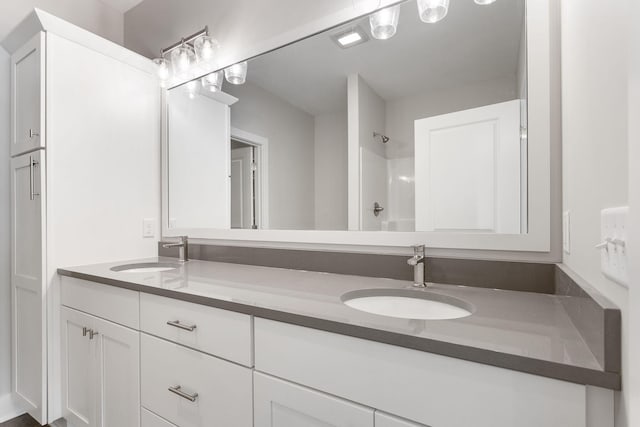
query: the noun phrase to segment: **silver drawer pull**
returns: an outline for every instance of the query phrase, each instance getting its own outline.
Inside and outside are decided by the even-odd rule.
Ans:
[[[33,138],[37,136],[41,136],[40,135],[39,133],[34,131],[33,129],[29,129],[29,138]]]
[[[198,393],[190,394],[187,393],[183,391],[182,390],[180,385],[176,386],[170,387],[167,390],[183,398],[192,402],[195,402],[198,396]]]
[[[174,320],[176,321],[167,321],[167,325],[168,325],[184,330],[189,331],[191,332],[195,330],[197,326],[195,324],[193,325],[189,325],[183,324],[178,320]]]

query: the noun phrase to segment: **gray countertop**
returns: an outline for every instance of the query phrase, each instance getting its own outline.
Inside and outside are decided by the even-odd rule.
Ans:
[[[529,373],[562,380],[614,389],[620,389],[620,373],[605,372],[565,311],[562,299],[574,297],[450,285],[435,284],[427,291],[456,297],[469,303],[476,309],[470,317],[452,320],[423,320],[401,319],[370,314],[350,308],[342,303],[341,296],[346,292],[362,289],[398,289],[410,287],[412,282],[406,281],[193,260],[172,271],[153,273],[133,273],[112,271],[110,267],[137,262],[175,262],[175,258],[153,258],[59,269],[59,274],[148,293],[155,294],[313,328]]]

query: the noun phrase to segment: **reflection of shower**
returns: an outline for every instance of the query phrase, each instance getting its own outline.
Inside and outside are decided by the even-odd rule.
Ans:
[[[383,144],[384,143],[386,144],[390,139],[389,137],[380,133],[374,131],[373,134],[373,138],[380,137]]]

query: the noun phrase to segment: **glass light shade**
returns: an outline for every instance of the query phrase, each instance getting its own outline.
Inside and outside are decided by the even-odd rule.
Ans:
[[[394,36],[396,32],[400,13],[400,6],[398,5],[383,9],[369,16],[371,32],[372,36],[376,39],[385,40],[383,39],[388,39]]]
[[[196,56],[198,61],[207,63],[212,61],[216,54],[219,47],[219,43],[214,39],[207,35],[203,35],[194,40],[194,47]]]
[[[489,5],[495,2],[497,0],[474,0],[476,4],[481,5]]]
[[[164,58],[157,58],[152,61],[156,64],[157,68],[157,76],[162,84],[166,83],[170,76],[169,61]]]
[[[428,23],[435,23],[443,19],[447,15],[449,6],[449,0],[417,0],[418,9],[420,18],[423,22]]]
[[[207,75],[202,78],[202,87],[212,92],[217,92],[221,91],[223,80],[223,71],[218,71]]]
[[[235,85],[239,85],[245,83],[246,79],[247,69],[247,61],[232,65],[224,70],[225,77],[228,82]]]
[[[190,99],[194,99],[196,95],[198,88],[198,81],[196,80],[191,80],[193,81],[189,81],[186,85],[186,88],[188,95]]]
[[[193,47],[187,44],[183,44],[175,49],[171,53],[171,62],[173,66],[174,74],[178,75],[182,75],[188,72],[191,66],[195,61],[195,53]]]

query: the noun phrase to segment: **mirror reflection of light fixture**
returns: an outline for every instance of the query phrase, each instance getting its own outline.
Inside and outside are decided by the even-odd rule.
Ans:
[[[207,75],[202,78],[202,84],[203,88],[212,92],[217,92],[221,91],[223,80],[223,71],[216,71],[218,72],[211,73]]]
[[[479,5],[489,5],[495,2],[497,0],[474,0],[475,3]]]
[[[230,83],[235,85],[239,85],[245,83],[246,79],[247,69],[247,63],[245,60],[244,62],[238,63],[230,66],[224,69],[224,73],[226,80]]]
[[[194,47],[197,59],[200,62],[208,63],[212,61],[219,47],[219,45],[217,41],[208,35],[204,34],[195,39],[194,43]]]
[[[193,81],[189,81],[186,85],[186,88],[188,95],[190,99],[194,99],[196,95],[198,88],[198,81],[196,80],[191,80]]]
[[[389,7],[376,12],[369,17],[371,32],[372,36],[376,39],[383,40],[388,39],[394,36],[396,32],[400,13],[400,5]]]
[[[449,6],[449,0],[417,0],[418,9],[420,18],[423,22],[428,23],[435,23],[443,19],[447,15]]]

